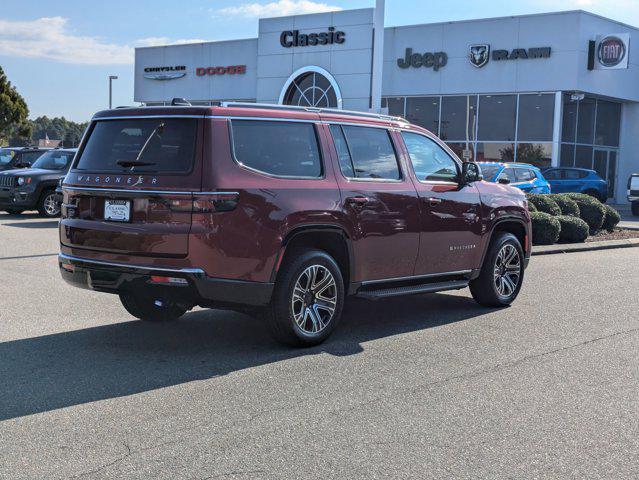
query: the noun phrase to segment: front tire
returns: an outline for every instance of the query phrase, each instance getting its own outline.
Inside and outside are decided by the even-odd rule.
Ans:
[[[122,304],[129,314],[141,320],[153,322],[164,322],[176,320],[182,316],[187,310],[173,303],[161,300],[155,299],[151,296],[131,293],[121,293],[119,296]]]
[[[280,343],[298,347],[305,347],[320,344],[329,336],[336,327],[340,319],[343,307],[345,292],[342,274],[335,260],[324,251],[307,249],[290,251],[279,272],[271,304],[266,308],[264,313],[273,337]]]
[[[60,216],[61,208],[60,204],[58,201],[56,193],[52,189],[47,191],[43,192],[38,203],[38,210],[41,215],[48,218],[52,218]]]
[[[479,277],[470,282],[470,290],[473,297],[479,304],[489,307],[504,307],[509,305],[515,300],[521,288],[524,275],[524,254],[520,242],[513,234],[505,232],[498,232],[491,242],[490,246],[483,263]]]

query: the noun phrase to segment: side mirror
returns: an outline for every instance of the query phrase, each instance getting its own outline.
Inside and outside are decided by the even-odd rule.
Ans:
[[[467,184],[474,182],[481,181],[483,178],[480,168],[476,163],[472,162],[464,162],[462,168],[462,183]]]
[[[507,178],[499,178],[498,181],[499,184],[502,184],[507,185],[511,183],[509,179]]]

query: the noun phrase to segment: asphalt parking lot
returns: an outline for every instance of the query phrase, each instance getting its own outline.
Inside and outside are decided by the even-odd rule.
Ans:
[[[149,325],[129,317],[114,296],[73,289],[62,283],[57,272],[57,222],[30,215],[16,217],[0,214],[0,268],[2,283],[0,323],[0,478],[160,478],[183,479],[226,478],[638,478],[639,466],[639,248],[533,257],[519,300],[510,309],[494,310],[479,308],[466,291],[401,298],[378,302],[350,301],[340,327],[324,346],[305,350],[289,350],[272,342],[261,322],[240,314],[208,310],[193,311],[174,324]]]

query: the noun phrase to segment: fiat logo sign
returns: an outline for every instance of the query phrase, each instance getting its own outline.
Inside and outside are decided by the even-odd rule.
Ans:
[[[624,60],[626,53],[626,47],[623,41],[619,38],[615,36],[609,36],[602,39],[599,44],[598,51],[598,59],[601,64],[606,67],[613,67],[619,65]]]

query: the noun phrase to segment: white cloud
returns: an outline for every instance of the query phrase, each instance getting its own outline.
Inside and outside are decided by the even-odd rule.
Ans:
[[[259,18],[307,14],[341,10],[342,8],[325,3],[308,0],[279,0],[267,3],[247,3],[237,6],[220,9],[212,11],[216,15],[220,15],[241,16],[249,18]]]
[[[143,47],[159,46],[168,45],[175,45],[195,43],[199,43],[209,41],[202,39],[181,39],[173,40],[168,37],[148,37],[136,41],[136,46]]]
[[[13,56],[48,59],[65,63],[93,65],[110,64],[130,64],[133,60],[133,48],[127,45],[121,45],[105,42],[101,38],[75,35],[68,28],[68,19],[61,17],[44,17],[38,19],[26,21],[16,21],[0,20],[0,54]]]

